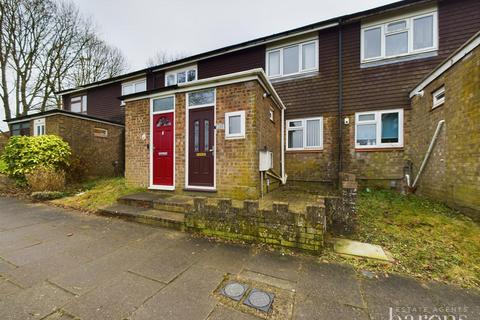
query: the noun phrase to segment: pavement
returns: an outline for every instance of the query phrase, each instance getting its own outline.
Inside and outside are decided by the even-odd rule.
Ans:
[[[263,251],[255,247],[219,243],[174,231],[37,204],[9,198],[0,198],[0,319],[182,319],[226,319],[230,320],[275,319],[359,319],[364,320],[387,319],[402,320],[428,316],[432,319],[480,319],[480,296],[478,291],[462,289],[437,283],[422,283],[416,280],[396,275],[376,277],[363,276],[347,265],[320,263],[316,257],[287,256],[272,252]],[[274,295],[272,307],[268,314],[243,304],[253,288],[269,292]],[[223,296],[220,292],[224,285],[236,281],[249,288],[239,301]]]

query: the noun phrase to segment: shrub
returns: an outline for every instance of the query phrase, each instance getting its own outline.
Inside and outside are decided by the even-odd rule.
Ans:
[[[41,166],[37,167],[30,172],[25,175],[27,183],[31,187],[32,191],[61,191],[65,188],[66,176],[65,171],[60,169],[54,169],[46,167]]]
[[[31,194],[32,198],[33,198],[38,201],[44,201],[58,199],[63,197],[66,195],[62,192],[56,191],[44,191],[40,192],[34,192]]]
[[[67,177],[68,181],[73,182],[79,182],[83,181],[86,177],[88,170],[88,168],[87,161],[81,157],[77,155],[72,155],[70,158],[68,171],[67,172]]]
[[[71,150],[69,145],[59,137],[54,135],[43,135],[34,137],[22,136],[15,136],[10,138],[5,148],[2,159],[7,165],[6,172],[9,176],[20,182],[25,182],[25,175],[31,172],[36,168],[41,166],[46,168],[55,169],[66,169],[69,163],[69,159],[71,155]]]

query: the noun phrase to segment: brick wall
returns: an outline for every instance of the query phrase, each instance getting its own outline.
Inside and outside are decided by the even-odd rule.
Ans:
[[[410,142],[410,118],[411,110],[404,110],[404,148],[383,148],[367,150],[359,150],[355,148],[355,114],[350,114],[343,117],[349,117],[349,125],[343,125],[343,171],[355,174],[360,184],[364,186],[368,186],[391,187],[400,188],[404,173],[404,167],[406,163],[405,146]]]
[[[241,83],[216,87],[216,185],[218,194],[234,198],[258,198],[260,190],[260,177],[258,169],[258,152],[265,146],[270,150],[274,151],[275,162],[274,169],[280,172],[280,133],[281,117],[280,110],[276,109],[274,122],[268,120],[268,111],[272,102],[270,98],[263,98],[263,90],[256,80]],[[126,103],[126,175],[127,181],[139,185],[148,186],[149,180],[149,152],[146,144],[149,140],[149,99]],[[185,93],[176,93],[175,98],[175,178],[176,192],[182,193],[185,186]],[[246,110],[245,139],[225,140],[225,129],[218,128],[225,120],[225,112]],[[146,141],[142,140],[142,135],[146,136]]]
[[[417,174],[439,120],[446,120],[444,125],[428,162],[418,184],[417,193],[443,201],[449,205],[457,208],[477,219],[480,219],[480,107],[480,50],[478,46],[474,51],[425,88],[423,97],[413,97],[412,102],[412,117],[411,121],[412,133],[411,141],[407,146],[407,153],[413,164],[413,176]],[[432,110],[432,92],[443,85],[445,86],[445,103]]]
[[[131,102],[128,102],[125,108],[125,175],[127,182],[146,187],[149,183],[149,147],[150,135],[149,120],[150,122],[149,111],[150,105],[148,99]]]
[[[118,161],[119,174],[122,174],[124,166],[124,127],[102,123],[86,119],[82,119],[63,115],[54,115],[45,118],[46,134],[52,134],[60,136],[64,140],[69,143],[73,154],[79,157],[86,166],[86,176],[113,176],[115,172],[112,163]],[[98,137],[94,135],[94,128],[100,128],[108,130],[108,137]],[[32,129],[33,127],[33,119],[30,123]]]
[[[336,181],[338,174],[337,164],[338,162],[338,121],[336,116],[323,116],[323,150],[318,150],[286,151],[285,160],[286,158],[286,171],[289,181],[329,182]]]

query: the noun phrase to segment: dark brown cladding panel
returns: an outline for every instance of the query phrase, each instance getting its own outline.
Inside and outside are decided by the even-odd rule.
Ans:
[[[160,71],[156,72],[147,74],[147,90],[151,90],[164,87],[165,83],[165,79],[164,75],[165,75],[164,71]]]
[[[198,62],[198,79],[203,79],[227,74],[237,72],[258,68],[265,68],[265,48],[262,44],[255,47],[249,48],[226,54],[202,60]]]
[[[344,27],[344,60],[344,111],[349,112],[396,108],[409,108],[410,104],[408,95],[415,85],[436,66],[477,32],[480,28],[480,1],[475,0],[451,1],[440,1],[438,6],[439,26],[439,48],[438,55],[434,57],[389,64],[381,66],[365,68],[360,68],[360,23],[352,24]]]
[[[319,70],[318,75],[294,80],[288,80],[274,83],[274,86],[286,106],[286,118],[316,116],[336,112],[338,104],[338,40],[337,27],[319,32]]]
[[[123,108],[121,106],[120,100],[117,99],[121,94],[121,82],[114,83],[94,88],[87,90],[87,114],[101,118],[110,120],[123,122],[124,120]],[[64,110],[70,110],[70,98],[78,95],[82,95],[81,93],[63,96]]]

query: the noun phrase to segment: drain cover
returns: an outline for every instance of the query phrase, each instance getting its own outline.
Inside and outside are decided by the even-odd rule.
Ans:
[[[247,298],[243,303],[249,306],[262,311],[267,312],[269,311],[274,299],[274,294],[256,289],[252,289],[252,290]]]
[[[236,282],[231,282],[229,283],[228,283],[220,290],[223,295],[235,300],[239,301],[242,297],[248,288],[248,286],[247,285]]]

